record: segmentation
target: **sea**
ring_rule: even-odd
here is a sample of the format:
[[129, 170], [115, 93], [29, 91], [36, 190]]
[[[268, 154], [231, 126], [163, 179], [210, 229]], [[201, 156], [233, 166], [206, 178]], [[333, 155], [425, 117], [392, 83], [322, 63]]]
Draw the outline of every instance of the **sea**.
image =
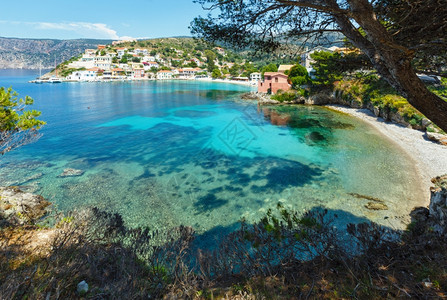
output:
[[[308, 106], [258, 106], [256, 101], [240, 99], [242, 94], [251, 91], [252, 87], [234, 84], [194, 81], [81, 82], [50, 84], [35, 84], [27, 82], [37, 77], [36, 71], [24, 70], [0, 70], [0, 86], [11, 87], [19, 93], [19, 97], [31, 96], [35, 101], [31, 108], [42, 111], [40, 119], [48, 123], [41, 129], [42, 137], [37, 141], [0, 156], [0, 186], [17, 185], [28, 191], [40, 194], [53, 203], [53, 208], [63, 212], [93, 207], [121, 214], [128, 226], [144, 226], [155, 229], [165, 229], [183, 225], [193, 227], [198, 235], [207, 236], [210, 241], [237, 228], [241, 219], [251, 222], [257, 221], [278, 205], [301, 212], [317, 209], [326, 209], [337, 218], [337, 226], [372, 221], [394, 229], [403, 229], [408, 221], [406, 216], [424, 198], [414, 164], [404, 151], [369, 125], [351, 116], [322, 107]], [[61, 176], [68, 167], [84, 172], [79, 176]], [[380, 202], [385, 209], [379, 210], [371, 209], [371, 203]]]

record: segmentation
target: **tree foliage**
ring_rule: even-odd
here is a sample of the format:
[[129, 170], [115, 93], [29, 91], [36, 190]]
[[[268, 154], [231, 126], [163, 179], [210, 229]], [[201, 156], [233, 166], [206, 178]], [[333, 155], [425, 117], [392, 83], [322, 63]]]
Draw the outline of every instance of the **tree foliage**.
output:
[[292, 83], [293, 88], [295, 89], [299, 89], [302, 85], [306, 85], [310, 82], [310, 78], [306, 68], [298, 63], [292, 67], [288, 73], [289, 79]]
[[215, 79], [222, 78], [222, 74], [220, 70], [217, 68], [215, 68], [212, 72], [212, 78]]
[[0, 154], [5, 154], [5, 153], [21, 146], [37, 140], [40, 136], [38, 129], [46, 123], [37, 119], [41, 113], [35, 110], [25, 110], [25, 107], [33, 104], [33, 99], [27, 96], [23, 99], [18, 97], [18, 94], [10, 88], [6, 89], [3, 87], [0, 88]]
[[[215, 14], [208, 14], [207, 18], [197, 17], [191, 25], [192, 33], [209, 41], [217, 41], [243, 48], [251, 47], [255, 49], [269, 50], [277, 48], [286, 42], [301, 41], [303, 37], [316, 39], [328, 32], [339, 32], [346, 36], [352, 44], [363, 52], [380, 75], [416, 108], [443, 129], [447, 131], [447, 103], [439, 97], [429, 91], [416, 74], [415, 63], [422, 61], [420, 57], [433, 57], [434, 61], [446, 56], [445, 51], [447, 44], [447, 28], [445, 18], [447, 14], [447, 6], [444, 1], [432, 0], [300, 0], [194, 0], [206, 9], [212, 10]], [[445, 68], [440, 70], [446, 75]]]
[[389, 32], [393, 35], [393, 39], [400, 44], [408, 48], [414, 55], [413, 64], [419, 73], [423, 73], [439, 75], [447, 77], [447, 70], [445, 67], [447, 64], [447, 2], [438, 0], [414, 0], [410, 1], [398, 0], [379, 0], [375, 8], [376, 12]]
[[339, 66], [338, 62], [342, 56], [338, 53], [332, 53], [325, 51], [318, 51], [311, 54], [311, 58], [315, 61], [312, 65], [314, 72], [315, 79], [313, 80], [313, 84], [325, 86], [330, 86], [334, 82], [343, 78], [343, 72]]
[[265, 72], [277, 72], [278, 70], [278, 66], [276, 64], [270, 63], [272, 64], [269, 64], [263, 67], [261, 71], [262, 75], [263, 76]]
[[216, 55], [213, 51], [209, 50], [205, 50], [205, 54], [207, 61], [207, 68], [208, 72], [213, 72], [216, 67], [214, 60], [216, 59]]

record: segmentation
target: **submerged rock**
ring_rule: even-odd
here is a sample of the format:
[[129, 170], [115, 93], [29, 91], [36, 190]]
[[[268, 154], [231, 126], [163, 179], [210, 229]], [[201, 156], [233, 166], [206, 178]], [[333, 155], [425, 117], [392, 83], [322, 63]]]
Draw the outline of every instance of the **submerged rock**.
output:
[[357, 193], [347, 193], [350, 195], [359, 199], [363, 199], [368, 200], [370, 201], [364, 207], [370, 210], [388, 210], [388, 206], [386, 205], [384, 200], [374, 197], [366, 195], [362, 195]]
[[67, 177], [80, 176], [84, 174], [84, 171], [82, 170], [70, 168], [65, 168], [67, 169], [64, 169], [63, 173], [62, 173], [57, 177]]
[[32, 224], [47, 213], [47, 208], [50, 204], [50, 202], [46, 201], [42, 196], [24, 192], [18, 187], [0, 187], [0, 225], [28, 224]]
[[311, 142], [316, 143], [324, 141], [326, 141], [326, 137], [325, 139], [324, 135], [317, 131], [313, 131], [306, 135], [306, 139], [310, 141]]
[[366, 208], [370, 210], [388, 210], [388, 206], [385, 203], [381, 202], [371, 202], [373, 201], [366, 203], [365, 208]]
[[240, 96], [241, 99], [246, 100], [256, 100], [260, 99], [260, 97], [258, 93], [254, 92], [247, 92], [249, 93], [245, 93]]

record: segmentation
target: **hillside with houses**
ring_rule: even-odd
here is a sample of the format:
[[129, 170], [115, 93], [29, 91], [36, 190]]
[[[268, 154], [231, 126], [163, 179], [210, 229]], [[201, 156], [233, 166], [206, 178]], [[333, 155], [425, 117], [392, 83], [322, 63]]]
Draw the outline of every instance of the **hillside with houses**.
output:
[[318, 50], [339, 51], [337, 47], [327, 48], [319, 47], [311, 49], [303, 49], [297, 56], [281, 60], [286, 64], [275, 63], [274, 57], [271, 61], [260, 60], [226, 49], [206, 43], [200, 40], [188, 38], [165, 38], [142, 41], [133, 40], [129, 41], [117, 41], [107, 45], [99, 45], [95, 48], [86, 49], [83, 53], [60, 64], [51, 72], [41, 77], [43, 81], [55, 78], [65, 81], [115, 81], [132, 80], [207, 79], [217, 79], [237, 81], [257, 86], [262, 79], [265, 72], [275, 77], [275, 72], [282, 74], [278, 87], [271, 87], [275, 82], [268, 82], [269, 87], [261, 86], [260, 91], [288, 90], [287, 76], [283, 75], [298, 61], [310, 71], [312, 71], [310, 54]]

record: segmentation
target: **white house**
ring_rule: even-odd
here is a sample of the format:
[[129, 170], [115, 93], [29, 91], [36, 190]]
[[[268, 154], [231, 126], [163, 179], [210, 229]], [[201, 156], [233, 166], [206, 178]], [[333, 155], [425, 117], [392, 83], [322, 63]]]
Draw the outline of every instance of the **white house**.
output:
[[254, 72], [250, 74], [250, 81], [252, 82], [256, 82], [261, 81], [262, 77], [261, 78], [261, 73], [257, 72]]
[[67, 75], [67, 80], [87, 81], [95, 81], [97, 78], [97, 74], [95, 70], [85, 70], [83, 71], [78, 71], [74, 72], [68, 76]]
[[145, 55], [142, 59], [143, 62], [155, 62], [156, 60], [157, 59], [153, 56], [149, 56]]
[[159, 64], [156, 62], [148, 61], [150, 62], [144, 62], [142, 63], [144, 67], [145, 70], [151, 70], [151, 68], [159, 68]]
[[126, 53], [127, 49], [128, 48], [118, 48], [116, 49], [117, 53], [117, 56], [120, 58]]
[[148, 50], [146, 49], [135, 49], [134, 52], [135, 54], [140, 55], [140, 54], [142, 55], [146, 55], [148, 54]]
[[107, 61], [97, 61], [94, 63], [94, 67], [95, 67], [105, 70], [110, 70], [111, 68], [111, 62]]
[[202, 69], [198, 68], [182, 68], [184, 69], [179, 69], [179, 78], [194, 78], [196, 74], [197, 73], [203, 71]]
[[196, 58], [193, 58], [189, 61], [191, 62], [195, 62], [199, 67], [203, 65], [203, 64], [200, 60]]
[[225, 50], [224, 49], [220, 47], [217, 47], [215, 48], [219, 54], [224, 55], [225, 55]]
[[157, 72], [157, 79], [160, 80], [172, 79], [173, 75], [173, 72], [171, 71], [166, 70], [162, 70]]
[[106, 62], [111, 63], [112, 59], [112, 57], [107, 55], [105, 56], [95, 56], [94, 58], [95, 62]]
[[84, 55], [87, 56], [95, 56], [97, 50], [95, 49], [85, 49]]

